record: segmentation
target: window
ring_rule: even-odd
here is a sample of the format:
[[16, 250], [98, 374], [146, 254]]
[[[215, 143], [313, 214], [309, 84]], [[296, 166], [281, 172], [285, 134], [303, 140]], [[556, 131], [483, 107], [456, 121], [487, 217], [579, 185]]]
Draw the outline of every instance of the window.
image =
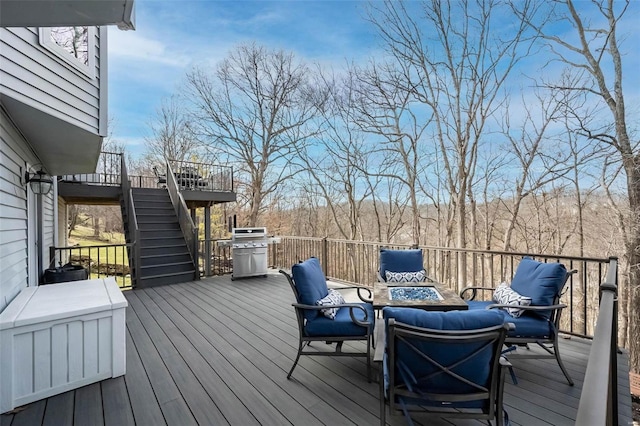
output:
[[77, 69], [92, 78], [95, 77], [95, 38], [96, 34], [95, 27], [79, 26], [74, 27], [64, 27], [40, 28], [40, 44]]

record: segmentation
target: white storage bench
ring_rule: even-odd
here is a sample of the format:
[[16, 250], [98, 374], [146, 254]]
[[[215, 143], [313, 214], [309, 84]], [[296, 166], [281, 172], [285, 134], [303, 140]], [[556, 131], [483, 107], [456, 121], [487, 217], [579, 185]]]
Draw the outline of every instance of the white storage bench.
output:
[[125, 334], [125, 311], [127, 303], [114, 278], [78, 281], [26, 288], [0, 313], [0, 413], [7, 412], [18, 406], [87, 385], [104, 379], [125, 375], [126, 363]]

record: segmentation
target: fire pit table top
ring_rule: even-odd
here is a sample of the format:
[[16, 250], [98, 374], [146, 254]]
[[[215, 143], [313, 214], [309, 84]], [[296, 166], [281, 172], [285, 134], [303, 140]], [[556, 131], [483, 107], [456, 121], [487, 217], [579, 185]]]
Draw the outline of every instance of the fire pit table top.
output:
[[405, 282], [396, 283], [376, 282], [373, 287], [373, 307], [379, 309], [386, 306], [399, 307], [411, 307], [434, 311], [465, 310], [469, 309], [467, 303], [452, 290], [440, 283], [426, 282], [411, 283]]

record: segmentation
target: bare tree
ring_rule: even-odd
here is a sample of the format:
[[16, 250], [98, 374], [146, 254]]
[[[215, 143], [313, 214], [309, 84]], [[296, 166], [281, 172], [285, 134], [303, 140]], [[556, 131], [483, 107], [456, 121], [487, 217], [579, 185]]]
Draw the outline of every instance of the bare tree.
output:
[[362, 239], [362, 227], [361, 218], [365, 202], [375, 190], [375, 185], [368, 181], [369, 160], [371, 153], [363, 134], [353, 122], [357, 93], [355, 89], [356, 77], [353, 72], [347, 72], [343, 77], [338, 77], [319, 74], [323, 84], [319, 90], [323, 93], [317, 97], [323, 100], [323, 107], [317, 111], [322, 118], [323, 130], [322, 136], [314, 143], [309, 145], [305, 150], [299, 149], [298, 161], [318, 192], [318, 196], [325, 202], [341, 238], [350, 239]]
[[[582, 78], [580, 84], [568, 87], [561, 84], [545, 83], [551, 89], [567, 91], [579, 91], [588, 95], [592, 101], [601, 103], [609, 112], [609, 118], [588, 116], [576, 111], [576, 117], [582, 117], [576, 128], [582, 135], [601, 144], [604, 148], [613, 147], [620, 155], [625, 173], [630, 215], [624, 218], [627, 232], [621, 236], [625, 241], [628, 266], [630, 307], [629, 322], [630, 350], [630, 367], [636, 372], [640, 371], [640, 325], [640, 242], [640, 145], [632, 139], [627, 121], [628, 115], [625, 105], [625, 94], [623, 88], [623, 57], [618, 40], [618, 29], [631, 1], [615, 2], [611, 0], [593, 0], [589, 3], [581, 1], [578, 8], [573, 0], [556, 0], [552, 11], [555, 23], [563, 24], [573, 32], [559, 35], [551, 27], [530, 19], [525, 19], [537, 32], [554, 58]], [[523, 17], [519, 1], [514, 3], [514, 9]]]
[[563, 105], [567, 104], [567, 98], [560, 102], [552, 96], [544, 96], [536, 90], [533, 95], [534, 100], [521, 99], [525, 113], [521, 123], [513, 128], [511, 116], [507, 115], [503, 118], [503, 131], [509, 141], [509, 150], [513, 158], [511, 171], [517, 174], [514, 178], [515, 187], [507, 205], [506, 200], [504, 205], [510, 216], [503, 236], [503, 250], [507, 251], [513, 249], [512, 242], [513, 230], [519, 218], [520, 209], [525, 198], [538, 191], [565, 175], [572, 169], [569, 164], [570, 154], [559, 148], [564, 145], [560, 141], [563, 135], [553, 134], [550, 128], [559, 117]]
[[153, 136], [145, 137], [146, 145], [146, 154], [148, 159], [152, 164], [159, 165], [163, 165], [166, 159], [181, 161], [189, 161], [194, 156], [198, 155], [198, 150], [199, 144], [190, 128], [189, 118], [184, 112], [184, 107], [177, 96], [172, 96], [167, 99], [163, 99], [161, 105], [157, 110], [154, 119], [148, 124]]
[[[355, 87], [358, 93], [354, 119], [361, 129], [368, 134], [377, 148], [373, 151], [379, 158], [379, 172], [368, 172], [380, 178], [399, 180], [403, 192], [408, 196], [411, 215], [411, 244], [420, 244], [421, 226], [420, 204], [426, 199], [419, 196], [419, 191], [427, 182], [420, 181], [429, 177], [423, 172], [433, 155], [428, 155], [427, 144], [424, 138], [424, 132], [431, 122], [431, 111], [421, 111], [410, 90], [406, 90], [406, 85], [404, 81], [405, 71], [397, 68], [393, 63], [378, 64], [372, 61], [367, 67], [353, 69], [359, 83]], [[431, 192], [423, 191], [428, 200]]]
[[51, 28], [50, 35], [52, 41], [68, 52], [82, 63], [88, 66], [89, 60], [89, 46], [88, 27], [82, 26], [78, 26], [74, 27], [57, 27]]
[[[451, 203], [447, 229], [452, 233], [455, 228], [457, 247], [467, 247], [467, 205], [468, 187], [473, 181], [480, 146], [488, 119], [502, 104], [504, 93], [502, 89], [508, 77], [520, 59], [528, 54], [525, 20], [510, 22], [510, 33], [498, 31], [501, 26], [496, 20], [503, 10], [500, 3], [489, 0], [471, 1], [429, 1], [418, 3], [388, 1], [372, 7], [370, 18], [381, 36], [391, 57], [399, 64], [407, 64], [403, 81], [404, 87], [433, 114], [433, 135], [440, 148], [440, 160], [444, 166], [446, 185]], [[466, 269], [463, 264], [460, 270], [459, 285], [466, 285]], [[523, 1], [523, 7], [528, 17], [530, 4]]]
[[315, 107], [308, 68], [294, 58], [294, 54], [283, 51], [273, 51], [254, 44], [238, 46], [212, 73], [196, 68], [187, 75], [187, 89], [193, 104], [194, 127], [207, 144], [209, 150], [228, 156], [238, 171], [237, 179], [249, 207], [248, 225], [255, 225], [264, 206], [265, 197], [275, 192], [297, 172], [290, 167], [290, 160], [297, 148], [318, 132], [312, 123]]

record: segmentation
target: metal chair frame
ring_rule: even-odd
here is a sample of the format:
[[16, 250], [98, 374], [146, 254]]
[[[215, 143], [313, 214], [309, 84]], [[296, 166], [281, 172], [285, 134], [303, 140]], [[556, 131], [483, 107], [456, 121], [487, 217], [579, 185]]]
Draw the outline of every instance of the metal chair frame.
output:
[[[509, 359], [555, 359], [564, 375], [569, 385], [573, 387], [574, 383], [561, 359], [558, 344], [559, 327], [562, 311], [568, 305], [560, 303], [560, 299], [566, 291], [566, 284], [570, 278], [578, 270], [567, 271], [563, 284], [554, 297], [553, 304], [549, 306], [526, 306], [503, 304], [489, 304], [486, 309], [496, 309], [514, 307], [529, 312], [552, 311], [548, 321], [553, 331], [552, 336], [546, 337], [507, 337], [504, 344], [510, 347]], [[467, 287], [461, 291], [460, 295], [464, 300], [474, 300], [478, 291], [494, 291], [495, 288], [473, 287]], [[516, 347], [523, 346], [529, 349], [529, 343], [535, 343], [548, 353], [546, 354], [524, 354], [512, 352]], [[471, 296], [465, 299], [465, 293], [471, 290]]]
[[[373, 325], [366, 322], [359, 321], [354, 314], [354, 310], [361, 310], [365, 315], [365, 320], [368, 320], [367, 313], [365, 309], [360, 305], [356, 303], [348, 303], [336, 305], [325, 305], [321, 306], [300, 304], [300, 297], [293, 278], [289, 273], [283, 270], [278, 271], [287, 278], [296, 299], [296, 303], [291, 304], [295, 309], [298, 326], [298, 331], [299, 341], [297, 354], [294, 362], [287, 376], [289, 380], [302, 355], [315, 356], [335, 356], [366, 357], [367, 369], [367, 379], [371, 383], [371, 347], [374, 346], [373, 329]], [[317, 310], [326, 309], [331, 307], [340, 308], [348, 308], [352, 321], [359, 326], [366, 328], [365, 335], [349, 336], [308, 336], [305, 332], [306, 319], [303, 313], [308, 310]], [[366, 341], [367, 347], [366, 352], [342, 351], [343, 344], [345, 341]], [[340, 289], [357, 289], [358, 297], [364, 302], [371, 302], [372, 291], [366, 287], [352, 286], [340, 287]], [[329, 344], [337, 343], [334, 351], [312, 350], [303, 350], [307, 347], [311, 347], [311, 342], [325, 342]], [[368, 297], [362, 296], [361, 291], [368, 291]]]
[[[507, 332], [513, 325], [509, 323], [475, 330], [438, 330], [408, 325], [389, 318], [387, 329], [379, 332], [378, 339], [384, 339], [386, 334], [386, 351], [388, 359], [388, 395], [385, 399], [384, 369], [382, 365], [384, 357], [384, 343], [375, 352], [374, 362], [379, 363], [380, 379], [380, 424], [384, 426], [386, 422], [386, 406], [388, 401], [390, 414], [403, 413], [411, 425], [410, 413], [418, 411], [445, 417], [488, 420], [496, 419], [496, 424], [500, 426], [504, 425], [503, 406], [503, 396], [505, 372], [511, 364], [500, 354]], [[472, 393], [433, 393], [415, 389], [420, 386], [410, 386], [397, 378], [395, 368], [397, 355], [396, 348], [399, 342], [405, 343], [414, 353], [419, 354], [421, 361], [435, 366], [435, 371], [425, 377], [413, 377], [414, 382], [427, 381], [437, 375], [446, 375], [475, 389]], [[446, 365], [421, 352], [411, 341], [420, 341], [436, 344], [464, 345], [475, 342], [484, 342], [483, 346], [461, 359]], [[472, 382], [452, 371], [458, 365], [470, 360], [488, 346], [493, 346], [493, 355], [490, 361], [489, 386], [485, 387]], [[486, 400], [483, 409], [455, 409], [447, 408], [448, 403], [477, 401]], [[443, 403], [442, 407], [432, 406], [433, 403]], [[424, 401], [423, 405], [416, 404], [420, 400]], [[405, 400], [412, 402], [406, 405]]]

